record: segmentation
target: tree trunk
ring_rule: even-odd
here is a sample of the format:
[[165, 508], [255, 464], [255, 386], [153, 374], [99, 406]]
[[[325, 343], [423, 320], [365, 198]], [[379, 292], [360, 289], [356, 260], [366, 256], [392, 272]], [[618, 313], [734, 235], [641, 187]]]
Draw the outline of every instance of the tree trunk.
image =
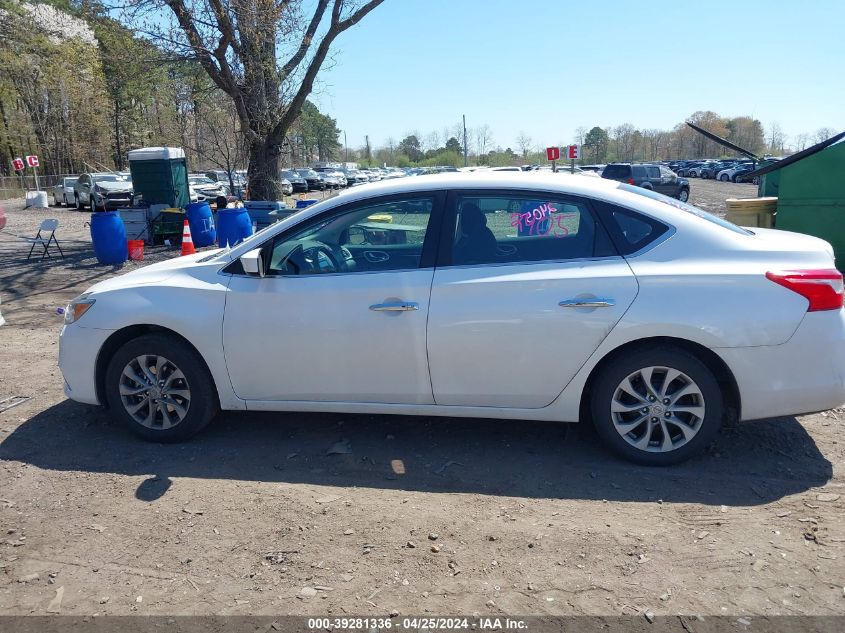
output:
[[279, 176], [281, 143], [272, 137], [259, 139], [251, 142], [248, 149], [249, 155], [248, 179], [249, 185], [249, 200], [281, 200], [283, 195], [281, 190]]
[[114, 124], [115, 146], [115, 159], [114, 163], [118, 171], [122, 171], [123, 167], [122, 151], [120, 139], [119, 103], [115, 99], [114, 106]]

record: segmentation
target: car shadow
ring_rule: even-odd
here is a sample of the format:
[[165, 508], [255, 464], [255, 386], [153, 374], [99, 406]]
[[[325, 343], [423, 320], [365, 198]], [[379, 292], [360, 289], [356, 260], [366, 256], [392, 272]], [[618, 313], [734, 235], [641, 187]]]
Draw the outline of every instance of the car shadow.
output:
[[24, 422], [0, 443], [0, 459], [24, 462], [43, 469], [147, 476], [136, 492], [136, 498], [150, 502], [166, 494], [173, 476], [447, 493], [453, 492], [517, 497], [754, 506], [824, 485], [832, 476], [832, 466], [799, 422], [793, 416], [741, 424], [723, 430], [716, 443], [700, 456], [676, 467], [648, 468], [621, 461], [604, 451], [590, 426], [528, 421], [389, 416], [288, 413], [225, 413], [195, 439], [181, 444], [160, 444], [141, 441], [121, 425], [111, 421], [108, 411], [64, 400]]

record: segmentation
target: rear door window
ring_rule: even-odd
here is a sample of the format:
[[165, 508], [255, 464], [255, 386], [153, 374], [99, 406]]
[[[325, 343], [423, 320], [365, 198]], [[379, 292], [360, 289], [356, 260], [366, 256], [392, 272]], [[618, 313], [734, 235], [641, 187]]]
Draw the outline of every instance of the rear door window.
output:
[[633, 166], [632, 168], [633, 178], [638, 180], [647, 178], [645, 167], [641, 166]]
[[617, 254], [605, 232], [588, 207], [585, 201], [563, 197], [535, 197], [520, 193], [509, 194], [461, 195], [457, 197], [455, 213], [451, 231], [451, 252], [447, 254], [448, 262], [454, 265], [473, 265], [531, 263], [611, 256]]

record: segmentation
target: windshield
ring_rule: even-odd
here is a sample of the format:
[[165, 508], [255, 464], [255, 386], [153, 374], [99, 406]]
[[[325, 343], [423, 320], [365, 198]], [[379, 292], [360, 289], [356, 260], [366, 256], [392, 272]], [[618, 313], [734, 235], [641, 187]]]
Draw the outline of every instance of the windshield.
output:
[[295, 173], [289, 170], [285, 170], [281, 171], [281, 173], [282, 178], [293, 179], [297, 179], [299, 178], [298, 174]]
[[619, 183], [619, 189], [640, 195], [676, 208], [718, 225], [734, 232], [746, 235], [751, 235], [752, 233], [724, 219], [692, 205], [638, 186], [630, 185], [626, 183]]
[[97, 175], [93, 177], [94, 182], [100, 183], [103, 182], [122, 182], [126, 180], [125, 178], [116, 174], [107, 174], [103, 175]]
[[[238, 249], [243, 245], [248, 245], [254, 248], [259, 247], [265, 239], [268, 231], [274, 227], [276, 222], [263, 228], [247, 238], [242, 242], [236, 245]], [[207, 261], [226, 254], [230, 252], [231, 246], [214, 252], [199, 261]], [[321, 208], [322, 202], [308, 207], [308, 212]], [[284, 220], [297, 216], [304, 211], [300, 210], [293, 213]]]
[[189, 178], [190, 184], [215, 184], [211, 179], [204, 176], [193, 176]]

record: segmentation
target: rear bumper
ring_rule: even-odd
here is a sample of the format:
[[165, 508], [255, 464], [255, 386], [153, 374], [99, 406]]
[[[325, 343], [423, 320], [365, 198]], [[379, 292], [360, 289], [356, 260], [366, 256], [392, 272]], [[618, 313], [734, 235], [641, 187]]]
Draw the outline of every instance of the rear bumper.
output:
[[796, 331], [789, 341], [781, 345], [737, 348], [718, 348], [714, 350], [726, 363], [733, 373], [739, 389], [741, 401], [740, 419], [749, 420], [822, 411], [845, 404], [845, 309], [807, 313]]
[[77, 324], [63, 325], [59, 340], [59, 367], [64, 378], [64, 392], [67, 397], [78, 402], [95, 405], [102, 404], [97, 397], [96, 382], [96, 362], [98, 353], [103, 344], [113, 331], [81, 327]]

